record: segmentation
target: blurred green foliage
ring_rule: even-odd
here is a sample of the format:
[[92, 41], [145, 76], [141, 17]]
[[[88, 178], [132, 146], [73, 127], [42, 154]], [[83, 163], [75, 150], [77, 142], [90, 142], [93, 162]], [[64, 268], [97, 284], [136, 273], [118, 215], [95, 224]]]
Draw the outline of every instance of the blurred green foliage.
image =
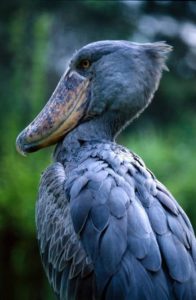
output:
[[0, 260], [1, 264], [0, 281], [0, 293], [3, 299], [10, 300], [18, 299], [22, 300], [31, 299], [37, 300], [48, 299], [54, 299], [43, 272], [40, 260], [35, 235], [34, 208], [37, 195], [39, 178], [42, 171], [51, 163], [51, 149], [47, 149], [24, 158], [17, 154], [15, 148], [15, 140], [17, 135], [34, 117], [39, 111], [53, 90], [66, 65], [66, 60], [75, 50], [88, 42], [101, 39], [129, 39], [142, 42], [157, 40], [166, 40], [175, 47], [168, 63], [171, 73], [164, 73], [160, 88], [156, 95], [153, 103], [144, 114], [129, 127], [118, 140], [141, 156], [146, 164], [174, 195], [188, 214], [196, 229], [196, 196], [195, 173], [196, 168], [195, 151], [195, 134], [196, 130], [195, 107], [196, 87], [195, 83], [196, 67], [195, 63], [196, 57], [194, 38], [187, 40], [188, 35], [183, 37], [183, 30], [188, 25], [196, 40], [195, 22], [196, 16], [196, 6], [193, 1], [147, 1], [129, 2], [111, 1], [37, 1], [10, 1], [1, 5], [0, 16], [0, 35], [3, 42], [0, 51], [0, 90], [1, 94], [0, 109], [0, 126], [1, 130], [0, 165], [1, 174], [0, 181]]

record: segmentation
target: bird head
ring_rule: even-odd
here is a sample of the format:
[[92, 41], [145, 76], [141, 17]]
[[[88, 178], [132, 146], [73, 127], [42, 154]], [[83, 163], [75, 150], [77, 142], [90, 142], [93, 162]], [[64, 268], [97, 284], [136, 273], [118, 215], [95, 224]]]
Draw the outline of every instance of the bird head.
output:
[[[22, 154], [35, 151], [39, 149], [56, 143], [60, 140], [69, 132], [82, 123], [104, 116], [112, 116], [113, 122], [122, 126], [140, 114], [150, 102], [158, 86], [163, 69], [166, 69], [165, 60], [172, 47], [163, 42], [140, 44], [124, 41], [101, 41], [89, 44], [80, 49], [72, 58], [68, 68], [61, 78], [55, 90], [46, 105], [38, 115], [19, 135], [16, 142], [17, 150]], [[118, 126], [115, 127], [119, 130]]]

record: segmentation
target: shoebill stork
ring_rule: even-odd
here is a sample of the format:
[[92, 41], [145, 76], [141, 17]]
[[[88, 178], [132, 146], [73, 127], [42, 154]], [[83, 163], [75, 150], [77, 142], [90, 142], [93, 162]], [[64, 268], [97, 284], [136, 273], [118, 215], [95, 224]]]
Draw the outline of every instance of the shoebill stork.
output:
[[193, 229], [187, 216], [171, 194], [146, 167], [143, 161], [137, 155], [115, 142], [115, 136], [147, 107], [158, 87], [162, 72], [166, 68], [165, 59], [172, 48], [163, 42], [140, 44], [124, 41], [100, 41], [83, 46], [72, 58], [68, 68], [62, 77], [49, 101], [32, 123], [20, 133], [17, 139], [17, 148], [20, 153], [29, 153], [57, 143], [54, 153], [54, 161], [42, 175], [36, 209], [37, 236], [43, 265], [49, 281], [59, 300], [164, 300], [168, 299], [191, 300], [196, 299], [196, 244]]

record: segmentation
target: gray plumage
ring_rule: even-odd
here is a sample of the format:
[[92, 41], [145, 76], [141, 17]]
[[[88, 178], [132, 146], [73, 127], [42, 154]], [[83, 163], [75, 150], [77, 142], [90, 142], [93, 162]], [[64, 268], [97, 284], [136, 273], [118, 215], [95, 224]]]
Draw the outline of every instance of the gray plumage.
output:
[[[74, 154], [70, 162], [66, 161], [62, 164], [58, 161], [48, 168], [42, 177], [39, 200], [37, 204], [37, 218], [38, 234], [44, 266], [50, 282], [60, 299], [102, 299], [194, 299], [196, 290], [195, 259], [196, 255], [194, 234], [185, 214], [171, 195], [146, 168], [143, 162], [126, 149], [111, 142], [105, 141], [84, 143], [78, 152]], [[70, 165], [75, 165], [66, 175], [65, 171]], [[83, 297], [81, 293], [81, 289], [86, 292]], [[123, 157], [119, 164], [119, 156]], [[121, 167], [125, 171], [121, 175]]]
[[[158, 86], [165, 63], [166, 56], [171, 49], [168, 45], [162, 42], [151, 44], [137, 44], [124, 41], [104, 41], [87, 45], [77, 52], [72, 59], [66, 76], [62, 77], [59, 88], [64, 84], [63, 90], [69, 90], [73, 87], [69, 83], [70, 76], [79, 76], [80, 80], [89, 79], [89, 84], [87, 96], [88, 100], [85, 113], [56, 146], [54, 157], [54, 162], [44, 173], [41, 180], [36, 211], [37, 232], [41, 256], [48, 279], [59, 300], [140, 300], [192, 300], [196, 299], [196, 243], [193, 229], [185, 213], [170, 193], [147, 168], [138, 156], [114, 142], [114, 138], [127, 124], [141, 113], [150, 102]], [[18, 139], [18, 148], [29, 152], [37, 149], [35, 142], [28, 146], [25, 130]], [[85, 60], [87, 67], [81, 67], [81, 62]], [[65, 77], [69, 81], [64, 83]], [[59, 91], [59, 97], [63, 97]]]

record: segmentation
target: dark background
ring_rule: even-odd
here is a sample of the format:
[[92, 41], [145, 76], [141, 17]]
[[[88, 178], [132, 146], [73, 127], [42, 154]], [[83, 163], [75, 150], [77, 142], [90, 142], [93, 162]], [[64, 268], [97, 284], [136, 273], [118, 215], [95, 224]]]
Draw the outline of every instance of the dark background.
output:
[[41, 300], [52, 300], [54, 297], [45, 277], [40, 261], [36, 239], [34, 216], [34, 210], [40, 174], [51, 161], [52, 148], [30, 155], [26, 158], [20, 156], [15, 149], [15, 140], [17, 135], [36, 115], [50, 96], [66, 66], [68, 58], [77, 49], [89, 42], [104, 39], [125, 39], [137, 42], [147, 42], [165, 40], [175, 48], [168, 61], [169, 72], [164, 72], [160, 87], [152, 104], [139, 119], [134, 122], [120, 137], [119, 141], [140, 155], [147, 165], [170, 190], [185, 210], [196, 229], [196, 185], [195, 181], [196, 173], [195, 144], [196, 120], [195, 116], [196, 102], [196, 1], [56, 1], [45, 1], [41, 0], [27, 1], [17, 1], [11, 0], [1, 3], [0, 12], [0, 128], [1, 132], [0, 153], [0, 297], [4, 300], [26, 299]]

